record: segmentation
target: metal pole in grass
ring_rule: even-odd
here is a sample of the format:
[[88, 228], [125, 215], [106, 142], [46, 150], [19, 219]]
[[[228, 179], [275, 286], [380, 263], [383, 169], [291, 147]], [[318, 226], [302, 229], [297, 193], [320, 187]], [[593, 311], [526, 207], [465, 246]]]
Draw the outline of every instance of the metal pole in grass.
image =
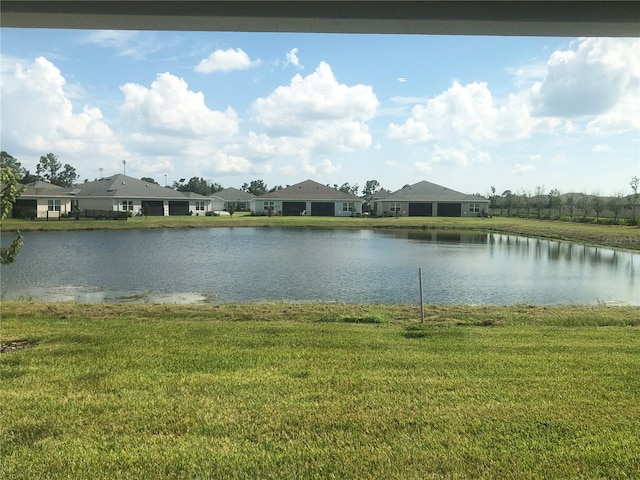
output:
[[418, 270], [419, 279], [420, 301], [420, 311], [421, 323], [424, 323], [424, 313], [423, 292], [423, 285], [422, 270], [420, 267]]

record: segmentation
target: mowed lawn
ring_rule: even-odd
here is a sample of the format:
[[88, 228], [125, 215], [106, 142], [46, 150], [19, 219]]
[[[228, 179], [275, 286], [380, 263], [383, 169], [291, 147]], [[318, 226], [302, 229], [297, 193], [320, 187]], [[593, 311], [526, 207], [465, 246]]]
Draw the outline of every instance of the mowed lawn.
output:
[[1, 341], [26, 340], [37, 342], [29, 348], [0, 354], [2, 479], [38, 479], [279, 478], [290, 479], [337, 478], [421, 479], [432, 478], [638, 478], [640, 474], [640, 307], [427, 307], [425, 325], [418, 324], [419, 310], [412, 306], [315, 304], [187, 305], [101, 305], [45, 304], [11, 301], [2, 303]]

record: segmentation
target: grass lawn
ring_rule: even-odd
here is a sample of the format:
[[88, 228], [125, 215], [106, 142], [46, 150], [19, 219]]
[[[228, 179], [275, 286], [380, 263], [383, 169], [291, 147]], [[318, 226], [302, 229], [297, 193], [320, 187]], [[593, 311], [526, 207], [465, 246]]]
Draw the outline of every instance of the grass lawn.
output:
[[458, 478], [639, 478], [640, 470], [640, 307], [427, 307], [425, 325], [419, 324], [417, 306], [316, 304], [182, 305], [104, 305], [46, 304], [8, 301], [2, 303], [1, 341], [25, 339], [37, 342], [32, 347], [0, 355], [2, 477], [15, 479], [300, 478], [369, 478], [392, 479]]
[[9, 219], [2, 222], [2, 231], [13, 231], [17, 229], [24, 231], [112, 230], [120, 229], [181, 228], [233, 227], [334, 228], [384, 229], [391, 228], [432, 229], [442, 229], [506, 233], [510, 234], [572, 241], [584, 244], [636, 250], [640, 250], [640, 226], [588, 224], [508, 217], [478, 218], [418, 217], [383, 218], [297, 217], [277, 217], [251, 216], [245, 213], [238, 213], [233, 216], [211, 217], [176, 216], [172, 217], [134, 217], [125, 221], [103, 220], [69, 220], [37, 221]]

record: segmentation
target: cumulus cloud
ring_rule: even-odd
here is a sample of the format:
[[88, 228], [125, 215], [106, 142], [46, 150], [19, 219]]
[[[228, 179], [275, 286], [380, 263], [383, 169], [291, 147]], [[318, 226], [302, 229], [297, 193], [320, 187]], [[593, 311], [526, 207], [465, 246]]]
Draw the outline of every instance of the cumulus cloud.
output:
[[161, 133], [165, 135], [184, 135], [198, 137], [204, 136], [218, 138], [227, 139], [237, 133], [239, 129], [238, 115], [230, 106], [223, 112], [211, 110], [207, 107], [202, 93], [189, 90], [188, 85], [184, 80], [169, 73], [165, 73], [158, 76], [149, 88], [136, 84], [128, 83], [120, 88], [125, 97], [121, 112], [128, 121], [134, 123], [134, 128], [141, 131]]
[[235, 49], [231, 48], [226, 50], [217, 50], [204, 59], [193, 69], [197, 72], [201, 73], [228, 72], [236, 70], [245, 70], [259, 65], [262, 61], [258, 60], [251, 60], [248, 54], [239, 48]]
[[33, 63], [25, 67], [18, 62], [11, 71], [3, 67], [0, 95], [2, 99], [1, 117], [2, 121], [1, 138], [3, 149], [15, 152], [38, 152], [37, 156], [50, 152], [57, 154], [63, 163], [75, 164], [76, 168], [82, 168], [81, 162], [89, 163], [88, 158], [96, 159], [123, 155], [122, 149], [109, 126], [105, 122], [101, 111], [97, 108], [86, 105], [79, 107], [77, 113], [67, 90], [67, 83], [60, 70], [44, 57], [37, 57]]
[[307, 162], [303, 162], [303, 167], [306, 172], [315, 175], [327, 175], [335, 173], [341, 170], [341, 165], [334, 165], [331, 161], [327, 159], [323, 159], [322, 161], [316, 164], [312, 165]]
[[486, 82], [473, 82], [464, 86], [455, 81], [448, 90], [422, 104], [415, 105], [411, 112], [411, 116], [401, 125], [393, 123], [389, 125], [388, 132], [389, 137], [411, 144], [443, 140], [457, 141], [461, 140], [489, 140], [524, 138], [530, 134], [532, 125], [526, 104], [521, 96], [513, 95], [499, 101], [493, 98]]
[[288, 85], [279, 87], [266, 97], [257, 99], [252, 106], [253, 119], [264, 128], [264, 134], [252, 134], [253, 140], [260, 140], [252, 146], [259, 145], [262, 152], [287, 152], [308, 158], [313, 154], [324, 153], [335, 151], [348, 151], [368, 149], [372, 143], [372, 137], [367, 122], [375, 116], [379, 103], [371, 86], [360, 85], [350, 86], [338, 83], [328, 63], [321, 62], [316, 71], [304, 77], [297, 73]]
[[[545, 78], [533, 86], [531, 91], [533, 112], [537, 115], [570, 118], [592, 115], [602, 115], [610, 112], [632, 98], [637, 99], [640, 86], [640, 39], [587, 38], [581, 40], [576, 50], [558, 50], [551, 55], [547, 63], [547, 73]], [[614, 123], [610, 118], [607, 123]]]
[[401, 83], [405, 83], [407, 80], [406, 78], [402, 77], [397, 77], [397, 81]]

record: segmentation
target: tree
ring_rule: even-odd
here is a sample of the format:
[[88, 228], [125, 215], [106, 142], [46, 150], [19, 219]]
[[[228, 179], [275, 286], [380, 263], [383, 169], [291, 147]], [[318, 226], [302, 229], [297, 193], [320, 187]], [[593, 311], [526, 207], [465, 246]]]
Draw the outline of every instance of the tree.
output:
[[143, 181], [149, 183], [158, 185], [158, 182], [154, 181], [156, 180], [150, 177], [141, 177], [141, 181]]
[[251, 184], [244, 183], [241, 188], [244, 191], [253, 195], [258, 196], [265, 194], [268, 190], [266, 185], [263, 180], [254, 180], [249, 183]]
[[557, 189], [552, 189], [549, 193], [549, 201], [550, 217], [553, 209], [557, 210], [557, 216], [559, 219], [561, 215], [562, 205], [562, 201], [561, 192]]
[[632, 211], [632, 221], [634, 225], [636, 221], [635, 211], [637, 206], [640, 202], [640, 192], [638, 191], [640, 184], [640, 178], [637, 176], [633, 176], [630, 183], [633, 193], [628, 199], [628, 202]]
[[0, 151], [0, 167], [10, 169], [14, 174], [15, 178], [19, 181], [24, 177], [27, 171], [22, 167], [20, 162], [16, 158], [4, 151]]
[[376, 191], [380, 189], [380, 184], [377, 180], [373, 179], [375, 180], [369, 180], [365, 182], [365, 185], [362, 191], [362, 195], [366, 197], [370, 197], [374, 195]]
[[505, 190], [502, 195], [504, 198], [504, 205], [506, 206], [507, 210], [507, 215], [510, 216], [511, 214], [511, 210], [514, 204], [514, 196], [511, 190]]
[[608, 207], [614, 214], [614, 221], [617, 223], [619, 215], [624, 207], [624, 192], [618, 191], [608, 202]]
[[541, 216], [541, 210], [546, 207], [546, 199], [544, 198], [545, 194], [545, 189], [544, 185], [540, 186], [536, 186], [535, 191], [534, 207], [537, 212], [537, 217], [540, 218]]
[[58, 157], [52, 153], [49, 153], [45, 156], [41, 156], [40, 161], [36, 169], [36, 175], [39, 180], [43, 180], [56, 185], [64, 187], [71, 187], [78, 176], [75, 168], [68, 164], [62, 165], [58, 159]]
[[497, 207], [496, 193], [496, 189], [495, 185], [490, 187], [490, 192], [492, 192], [488, 195], [490, 202], [489, 207], [490, 213], [491, 211], [494, 215], [495, 214], [495, 210]]
[[21, 184], [30, 184], [34, 183], [38, 181], [38, 177], [35, 175], [31, 174], [29, 170], [25, 170], [25, 174], [24, 175], [20, 181]]
[[[15, 202], [24, 188], [18, 181], [18, 177], [12, 168], [4, 166], [0, 168], [0, 185], [2, 189], [0, 213], [0, 217], [3, 221], [7, 218]], [[0, 248], [0, 264], [6, 264], [13, 263], [23, 243], [19, 229], [11, 244], [7, 247]]]
[[575, 198], [573, 194], [571, 194], [567, 197], [566, 202], [566, 204], [569, 209], [570, 217], [570, 221], [573, 221], [574, 211], [576, 204]]
[[600, 197], [596, 195], [597, 196], [594, 196], [591, 202], [591, 206], [594, 211], [596, 214], [596, 223], [598, 223], [599, 219], [600, 211], [601, 213], [604, 208], [604, 200]]
[[583, 211], [583, 220], [586, 220], [587, 215], [590, 208], [590, 198], [586, 193], [582, 193], [580, 197], [578, 199], [578, 208], [582, 209]]
[[359, 187], [356, 183], [353, 187], [348, 183], [346, 182], [339, 187], [337, 187], [337, 189], [344, 193], [350, 194], [353, 195], [357, 195], [358, 189], [359, 191]]
[[204, 178], [200, 177], [193, 177], [185, 184], [183, 183], [185, 179], [181, 179], [179, 186], [175, 189], [182, 192], [191, 192], [206, 196], [210, 195], [212, 192], [209, 184]]

